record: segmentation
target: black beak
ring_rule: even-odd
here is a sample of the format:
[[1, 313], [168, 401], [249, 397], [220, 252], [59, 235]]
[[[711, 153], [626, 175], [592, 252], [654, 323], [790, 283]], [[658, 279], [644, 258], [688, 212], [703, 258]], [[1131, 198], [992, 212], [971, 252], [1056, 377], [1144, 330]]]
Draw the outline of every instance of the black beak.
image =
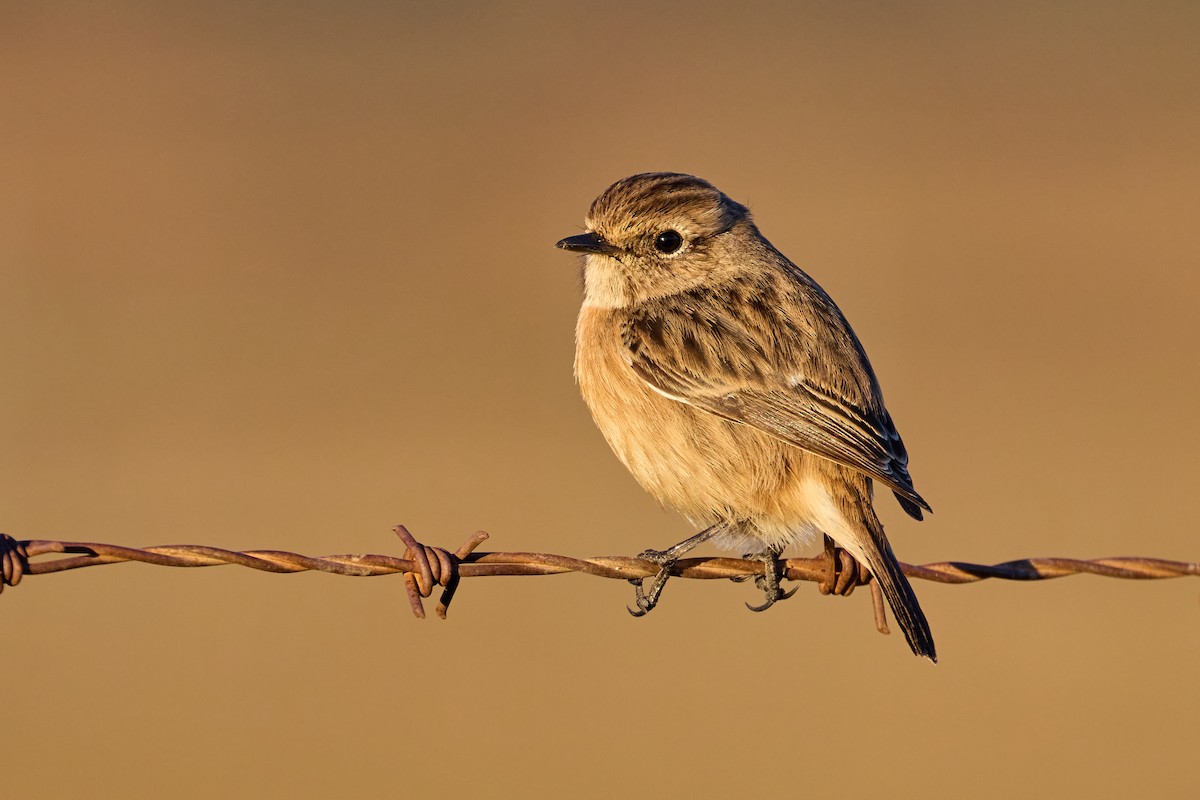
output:
[[614, 255], [620, 251], [595, 233], [590, 232], [565, 238], [556, 243], [556, 247], [569, 251], [610, 255]]

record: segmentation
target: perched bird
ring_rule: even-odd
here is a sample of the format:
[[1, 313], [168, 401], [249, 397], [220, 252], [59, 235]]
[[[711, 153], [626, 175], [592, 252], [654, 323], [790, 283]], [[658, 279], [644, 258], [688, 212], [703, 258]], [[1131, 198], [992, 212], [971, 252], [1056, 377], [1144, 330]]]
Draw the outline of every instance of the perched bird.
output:
[[590, 205], [585, 233], [560, 240], [557, 247], [584, 254], [584, 298], [577, 326], [575, 376], [597, 425], [620, 460], [653, 496], [704, 530], [669, 549], [642, 553], [662, 566], [649, 592], [637, 587], [638, 616], [654, 608], [675, 560], [708, 538], [764, 560], [764, 608], [788, 596], [780, 588], [779, 554], [789, 545], [810, 543], [824, 534], [868, 568], [878, 582], [914, 653], [937, 660], [931, 632], [914, 592], [900, 568], [872, 506], [873, 480], [891, 490], [907, 514], [919, 520], [929, 507], [912, 485], [906, 452], [862, 346], [837, 306], [819, 285], [762, 237], [746, 208], [698, 177], [673, 173], [645, 173], [615, 182]]

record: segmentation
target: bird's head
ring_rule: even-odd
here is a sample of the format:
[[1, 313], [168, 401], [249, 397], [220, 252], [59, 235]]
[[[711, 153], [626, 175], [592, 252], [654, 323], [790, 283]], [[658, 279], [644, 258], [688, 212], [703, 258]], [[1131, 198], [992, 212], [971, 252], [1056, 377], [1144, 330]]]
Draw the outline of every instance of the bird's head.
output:
[[730, 277], [738, 267], [739, 239], [746, 235], [757, 236], [747, 208], [734, 201], [702, 179], [679, 173], [644, 173], [622, 179], [608, 188], [592, 204], [585, 220], [586, 232], [557, 242], [557, 247], [584, 254], [585, 304], [603, 307], [623, 307], [656, 297], [673, 294]]

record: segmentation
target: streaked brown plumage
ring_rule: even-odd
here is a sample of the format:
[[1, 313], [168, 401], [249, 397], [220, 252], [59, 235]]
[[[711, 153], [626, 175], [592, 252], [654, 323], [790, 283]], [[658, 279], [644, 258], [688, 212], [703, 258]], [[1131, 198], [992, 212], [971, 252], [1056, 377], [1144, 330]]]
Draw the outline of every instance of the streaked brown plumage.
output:
[[883, 402], [881, 391], [862, 347], [836, 305], [818, 285], [762, 237], [745, 208], [697, 177], [670, 173], [648, 173], [620, 180], [594, 201], [585, 221], [588, 233], [563, 240], [558, 246], [585, 253], [585, 296], [577, 326], [576, 377], [596, 423], [619, 458], [652, 495], [699, 525], [712, 526], [725, 546], [771, 552], [827, 534], [876, 576], [914, 652], [936, 659], [932, 637], [920, 606], [898, 565], [872, 507], [872, 480], [883, 482], [916, 520], [928, 506], [914, 489], [907, 468], [907, 453]]

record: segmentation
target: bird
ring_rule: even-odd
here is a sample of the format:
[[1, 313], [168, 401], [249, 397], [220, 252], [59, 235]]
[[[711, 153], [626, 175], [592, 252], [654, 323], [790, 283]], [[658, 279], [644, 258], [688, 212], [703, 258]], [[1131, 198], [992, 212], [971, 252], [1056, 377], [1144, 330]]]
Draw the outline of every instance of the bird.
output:
[[675, 560], [707, 540], [765, 562], [758, 582], [766, 597], [760, 611], [795, 593], [782, 591], [779, 557], [785, 547], [810, 544], [824, 535], [865, 567], [877, 581], [914, 654], [936, 662], [936, 650], [928, 622], [873, 509], [874, 482], [890, 490], [908, 515], [920, 521], [931, 508], [916, 490], [908, 469], [908, 456], [861, 343], [828, 293], [762, 236], [748, 209], [699, 177], [675, 172], [650, 172], [619, 179], [590, 203], [584, 233], [563, 238], [555, 246], [582, 255], [583, 299], [576, 327], [575, 378], [595, 423], [617, 457], [652, 496], [702, 529], [695, 535], [666, 549], [641, 553], [660, 567], [648, 592], [636, 581], [637, 617], [656, 607]]

